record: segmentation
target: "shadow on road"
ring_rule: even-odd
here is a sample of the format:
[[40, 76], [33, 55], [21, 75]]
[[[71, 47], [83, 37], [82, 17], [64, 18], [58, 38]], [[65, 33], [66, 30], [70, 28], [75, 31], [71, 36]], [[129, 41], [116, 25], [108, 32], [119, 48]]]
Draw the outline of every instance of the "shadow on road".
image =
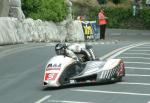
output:
[[89, 86], [93, 87], [91, 86], [96, 86], [109, 85], [117, 83], [118, 82], [111, 82], [107, 83], [109, 82], [105, 82], [103, 83], [85, 83], [75, 84], [71, 84], [58, 87], [48, 87], [41, 89], [44, 91], [52, 91], [64, 89], [72, 88], [85, 87], [91, 87]]

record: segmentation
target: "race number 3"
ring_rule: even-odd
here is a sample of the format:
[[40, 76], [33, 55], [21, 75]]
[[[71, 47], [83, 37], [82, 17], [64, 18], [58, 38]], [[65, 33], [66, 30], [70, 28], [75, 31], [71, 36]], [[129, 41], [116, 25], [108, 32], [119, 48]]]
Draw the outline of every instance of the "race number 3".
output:
[[58, 73], [46, 73], [45, 76], [45, 80], [55, 80], [57, 76]]

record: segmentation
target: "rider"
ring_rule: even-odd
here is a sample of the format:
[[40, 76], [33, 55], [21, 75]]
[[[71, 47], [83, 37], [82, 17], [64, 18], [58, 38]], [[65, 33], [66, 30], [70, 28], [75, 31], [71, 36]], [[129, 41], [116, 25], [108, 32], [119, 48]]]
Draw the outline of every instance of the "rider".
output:
[[95, 60], [95, 56], [92, 48], [91, 47], [91, 46], [83, 44], [84, 45], [80, 44], [76, 44], [78, 43], [70, 45], [59, 43], [55, 46], [55, 48], [56, 54], [59, 55], [65, 55], [77, 60], [78, 60], [78, 58], [76, 54], [78, 53], [79, 55], [80, 53], [85, 55], [87, 60], [87, 61], [94, 60]]

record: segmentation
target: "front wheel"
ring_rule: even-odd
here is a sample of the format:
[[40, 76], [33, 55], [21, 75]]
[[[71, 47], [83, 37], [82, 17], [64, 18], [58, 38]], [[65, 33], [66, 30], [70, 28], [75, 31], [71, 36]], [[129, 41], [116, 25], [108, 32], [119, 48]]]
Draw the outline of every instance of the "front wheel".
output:
[[64, 71], [59, 80], [60, 85], [63, 85], [69, 83], [69, 76], [68, 78], [67, 73], [68, 72]]
[[76, 75], [77, 75], [77, 71], [76, 70], [77, 66], [76, 63], [71, 63], [73, 64], [68, 65], [61, 75], [59, 81], [60, 85], [65, 85], [70, 83], [70, 78]]

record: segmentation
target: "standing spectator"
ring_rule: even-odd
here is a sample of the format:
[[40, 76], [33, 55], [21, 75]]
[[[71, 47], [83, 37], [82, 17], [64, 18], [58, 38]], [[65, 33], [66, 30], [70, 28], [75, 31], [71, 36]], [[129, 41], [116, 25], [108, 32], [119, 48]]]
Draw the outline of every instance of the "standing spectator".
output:
[[103, 8], [99, 10], [101, 11], [98, 13], [99, 22], [100, 28], [100, 39], [104, 39], [103, 40], [105, 39], [105, 34], [107, 22], [106, 18], [107, 19], [106, 15], [105, 17], [104, 9]]

